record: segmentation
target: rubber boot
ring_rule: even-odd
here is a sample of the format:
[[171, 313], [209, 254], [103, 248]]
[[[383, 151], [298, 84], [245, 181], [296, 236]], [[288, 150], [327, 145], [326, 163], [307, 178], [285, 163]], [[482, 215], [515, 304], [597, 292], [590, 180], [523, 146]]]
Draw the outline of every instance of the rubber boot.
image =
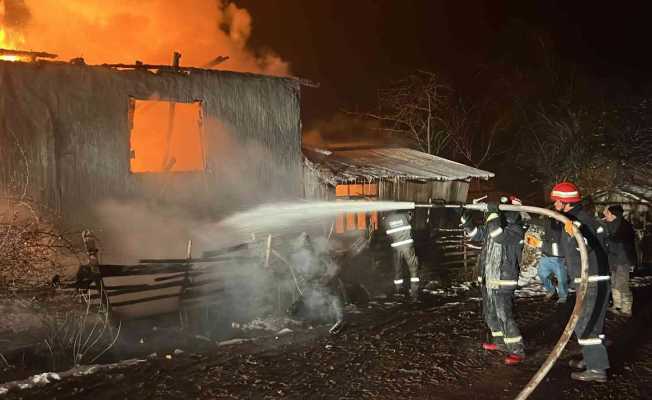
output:
[[507, 365], [515, 365], [519, 364], [523, 362], [525, 358], [525, 356], [521, 354], [517, 354], [511, 353], [513, 354], [510, 354], [505, 358], [504, 363]]
[[489, 351], [494, 351], [507, 352], [506, 347], [503, 343], [499, 343], [484, 342], [482, 345], [483, 349]]
[[409, 292], [410, 294], [410, 298], [412, 302], [419, 302], [421, 299], [421, 289], [418, 282], [412, 282], [411, 285]]

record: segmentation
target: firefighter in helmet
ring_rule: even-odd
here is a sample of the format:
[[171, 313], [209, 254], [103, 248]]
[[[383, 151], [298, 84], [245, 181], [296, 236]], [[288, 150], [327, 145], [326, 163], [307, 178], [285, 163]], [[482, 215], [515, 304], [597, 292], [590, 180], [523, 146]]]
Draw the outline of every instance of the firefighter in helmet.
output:
[[587, 210], [582, 207], [580, 194], [578, 189], [573, 183], [563, 182], [553, 186], [550, 197], [556, 210], [565, 214], [572, 222], [565, 225], [560, 242], [560, 255], [564, 257], [571, 283], [576, 286], [580, 282], [581, 268], [581, 261], [578, 246], [573, 235], [575, 230], [579, 230], [583, 237], [587, 248], [589, 269], [588, 288], [581, 312], [575, 329], [575, 333], [582, 348], [583, 360], [570, 360], [570, 367], [584, 371], [571, 373], [571, 379], [584, 381], [607, 382], [607, 376], [606, 371], [609, 367], [608, 355], [603, 340], [602, 331], [610, 294], [610, 277], [607, 254], [605, 250], [606, 231], [600, 224]]
[[383, 220], [383, 225], [385, 232], [391, 240], [391, 246], [393, 250], [394, 284], [397, 293], [402, 294], [407, 298], [418, 301], [422, 287], [422, 283], [419, 273], [419, 261], [416, 255], [411, 230], [410, 220], [408, 212], [404, 210], [399, 210], [388, 213]]
[[[491, 340], [482, 344], [484, 350], [508, 352], [508, 356], [503, 361], [508, 365], [520, 364], [525, 358], [523, 339], [512, 313], [514, 291], [517, 288], [524, 234], [523, 223], [521, 214], [517, 212], [500, 212], [496, 203], [489, 203], [484, 225], [477, 226], [474, 224], [468, 212], [463, 213], [461, 220], [466, 236], [471, 240], [484, 242], [480, 256], [481, 273], [478, 279], [481, 285], [483, 304], [483, 316], [486, 323], [491, 332]], [[515, 204], [521, 204], [519, 199], [512, 197], [503, 197], [500, 202]]]

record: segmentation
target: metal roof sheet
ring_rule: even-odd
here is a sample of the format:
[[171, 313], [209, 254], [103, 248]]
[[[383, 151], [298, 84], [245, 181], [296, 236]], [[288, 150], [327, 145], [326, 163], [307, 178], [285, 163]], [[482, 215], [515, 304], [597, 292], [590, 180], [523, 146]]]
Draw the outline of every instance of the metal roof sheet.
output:
[[359, 180], [400, 179], [448, 181], [455, 180], [466, 180], [470, 178], [488, 179], [495, 176], [492, 172], [485, 171], [443, 158], [407, 148], [373, 148], [338, 150], [324, 150], [312, 148], [304, 148], [304, 154], [314, 169], [318, 170], [323, 177], [332, 182], [342, 182]]

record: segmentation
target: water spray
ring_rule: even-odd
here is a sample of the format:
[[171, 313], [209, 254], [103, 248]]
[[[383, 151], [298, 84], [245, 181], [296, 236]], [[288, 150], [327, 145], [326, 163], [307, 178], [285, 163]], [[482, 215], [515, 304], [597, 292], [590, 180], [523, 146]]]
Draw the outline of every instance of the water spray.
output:
[[[419, 208], [443, 208], [484, 212], [489, 212], [488, 204], [477, 199], [472, 203], [467, 204], [438, 202], [425, 204], [412, 202], [380, 201], [366, 201], [308, 202], [269, 204], [233, 216], [221, 222], [217, 227], [239, 231], [254, 232], [259, 231], [268, 232], [284, 228], [292, 227], [298, 224], [332, 217], [344, 212], [369, 212], [373, 211], [384, 212], [400, 210], [413, 210]], [[578, 230], [574, 230], [573, 235], [580, 253], [581, 263], [580, 285], [576, 293], [576, 303], [570, 318], [562, 334], [547, 358], [536, 373], [518, 395], [515, 400], [524, 400], [531, 394], [556, 362], [571, 336], [579, 318], [580, 313], [583, 307], [588, 285], [588, 252], [582, 235]], [[529, 206], [508, 204], [498, 204], [498, 210], [503, 211], [525, 212], [552, 218], [566, 224], [571, 222], [567, 217], [555, 211], [543, 208]]]

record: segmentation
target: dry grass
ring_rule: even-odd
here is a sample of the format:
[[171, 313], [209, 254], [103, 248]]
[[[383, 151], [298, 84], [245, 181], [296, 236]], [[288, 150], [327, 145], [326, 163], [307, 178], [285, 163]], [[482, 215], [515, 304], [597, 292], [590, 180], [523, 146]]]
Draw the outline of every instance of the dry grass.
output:
[[63, 233], [55, 228], [57, 218], [52, 213], [35, 204], [22, 200], [0, 199], [0, 260], [0, 287], [27, 287], [42, 286], [50, 283], [53, 276], [62, 274], [66, 267], [70, 265], [79, 265], [80, 250], [71, 242], [74, 233]]

